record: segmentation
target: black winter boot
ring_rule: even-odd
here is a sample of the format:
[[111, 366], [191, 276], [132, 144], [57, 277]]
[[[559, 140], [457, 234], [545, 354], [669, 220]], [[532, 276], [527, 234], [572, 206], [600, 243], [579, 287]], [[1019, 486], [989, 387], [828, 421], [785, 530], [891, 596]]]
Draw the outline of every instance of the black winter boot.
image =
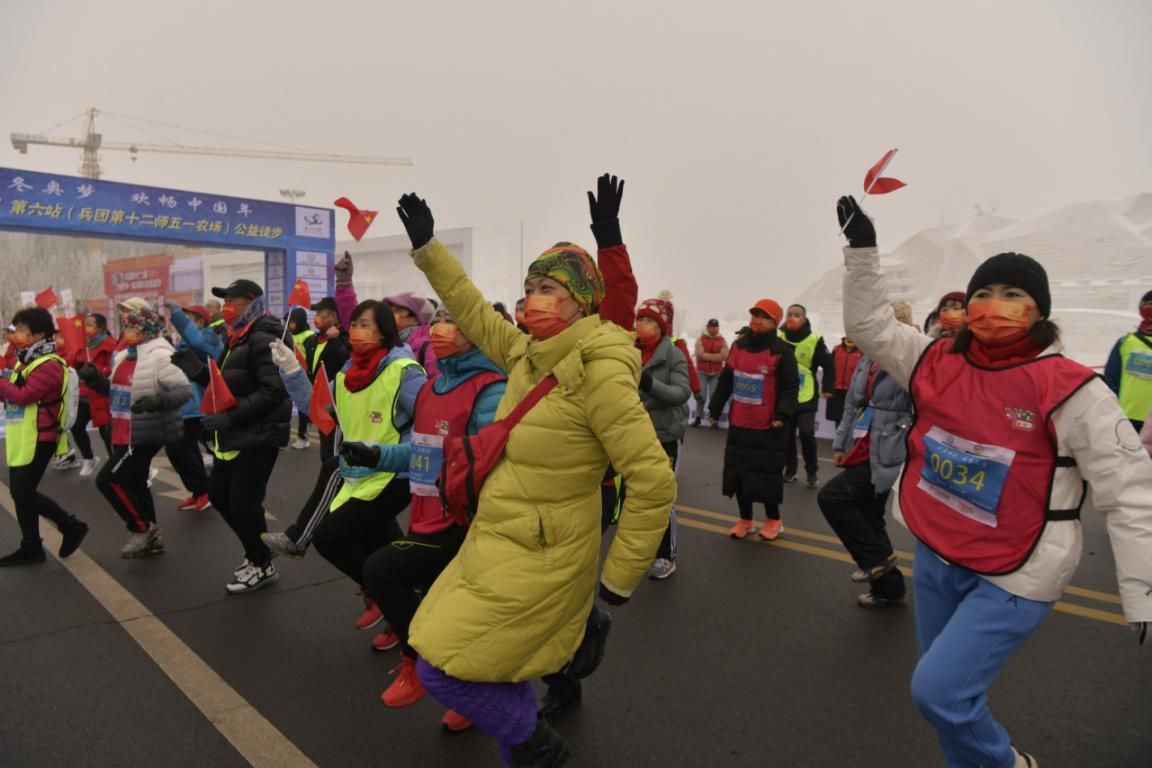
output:
[[570, 663], [568, 671], [578, 678], [585, 678], [591, 675], [600, 665], [604, 658], [607, 638], [612, 625], [612, 617], [610, 613], [594, 603], [587, 622], [586, 632]]
[[19, 549], [6, 556], [0, 558], [0, 567], [9, 567], [36, 564], [45, 562], [46, 556], [41, 545], [38, 543], [32, 546], [22, 543]]
[[570, 753], [566, 743], [559, 734], [552, 730], [545, 719], [538, 718], [535, 730], [529, 739], [511, 749], [511, 768], [557, 768], [567, 764]]
[[89, 526], [73, 516], [68, 523], [60, 529], [62, 536], [62, 541], [59, 549], [58, 556], [62, 559], [68, 557], [77, 550], [89, 531]]

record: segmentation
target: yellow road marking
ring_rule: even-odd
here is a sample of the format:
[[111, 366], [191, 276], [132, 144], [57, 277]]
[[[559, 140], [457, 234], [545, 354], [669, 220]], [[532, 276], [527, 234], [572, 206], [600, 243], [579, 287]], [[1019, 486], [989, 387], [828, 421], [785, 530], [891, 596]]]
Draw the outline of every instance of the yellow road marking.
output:
[[[315, 768], [315, 764], [278, 729], [265, 718], [145, 606], [81, 550], [61, 563], [157, 665], [192, 703], [250, 764], [259, 768]], [[53, 526], [42, 524], [41, 531], [46, 551], [53, 552], [59, 549], [60, 535]], [[0, 504], [15, 518], [15, 512], [8, 486], [0, 481]]]
[[[1128, 623], [1122, 614], [1092, 608], [1058, 600], [1054, 606], [1055, 610], [1086, 618], [1124, 626]], [[855, 563], [847, 553], [784, 539], [778, 539], [771, 542], [753, 542], [801, 552], [848, 563]], [[1075, 596], [1119, 605], [1121, 601], [1118, 595], [1070, 586], [1065, 589], [1065, 593]], [[677, 524], [728, 536], [729, 528], [680, 516]], [[734, 522], [739, 518], [676, 503], [677, 512], [684, 512], [714, 519]], [[785, 536], [797, 536], [840, 545], [839, 539], [835, 537], [786, 527]], [[914, 559], [912, 553], [895, 551], [906, 562]], [[909, 575], [913, 572], [911, 567], [902, 564], [900, 569]]]

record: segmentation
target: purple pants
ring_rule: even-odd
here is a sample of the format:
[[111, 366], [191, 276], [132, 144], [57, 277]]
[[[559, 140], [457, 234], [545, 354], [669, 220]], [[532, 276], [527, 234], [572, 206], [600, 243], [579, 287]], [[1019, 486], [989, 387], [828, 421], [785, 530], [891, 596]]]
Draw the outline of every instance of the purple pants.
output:
[[417, 672], [427, 692], [441, 704], [468, 719], [477, 727], [492, 737], [499, 745], [506, 764], [511, 764], [511, 748], [525, 742], [535, 730], [537, 718], [537, 700], [531, 683], [484, 683], [459, 680], [420, 659], [417, 663]]

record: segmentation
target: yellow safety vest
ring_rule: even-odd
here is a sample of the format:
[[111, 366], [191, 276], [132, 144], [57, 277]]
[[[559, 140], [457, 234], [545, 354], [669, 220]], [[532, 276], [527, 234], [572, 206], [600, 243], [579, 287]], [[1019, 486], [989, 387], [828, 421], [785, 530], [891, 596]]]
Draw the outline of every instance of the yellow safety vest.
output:
[[318, 369], [320, 359], [321, 360], [324, 348], [329, 340], [326, 336], [318, 337], [317, 343], [313, 350], [311, 358], [309, 362], [308, 376], [313, 379]]
[[295, 348], [302, 354], [305, 352], [304, 343], [306, 339], [312, 335], [312, 331], [306, 330], [298, 333], [292, 334]]
[[1121, 376], [1118, 396], [1121, 407], [1130, 420], [1145, 421], [1152, 410], [1152, 348], [1134, 334], [1128, 334], [1120, 345]]
[[[377, 445], [397, 445], [401, 436], [395, 424], [395, 417], [401, 383], [407, 368], [420, 365], [412, 358], [400, 358], [388, 364], [370, 385], [357, 392], [349, 392], [344, 383], [346, 375], [342, 370], [336, 377], [334, 401], [343, 439]], [[345, 476], [341, 489], [330, 505], [330, 510], [336, 510], [351, 498], [367, 501], [375, 499], [394, 478], [394, 473], [374, 472], [364, 477], [356, 478]]]
[[811, 367], [817, 347], [821, 340], [821, 336], [812, 332], [802, 341], [794, 343], [787, 339], [784, 331], [780, 331], [779, 336], [787, 343], [794, 347], [800, 381], [798, 403], [802, 405], [811, 401], [816, 396], [815, 374]]
[[[38, 403], [23, 405], [5, 403], [6, 429], [6, 460], [9, 467], [27, 466], [33, 461], [39, 436], [38, 419]], [[44, 363], [51, 360], [60, 363], [64, 368], [64, 374], [61, 395], [60, 424], [65, 423], [67, 416], [65, 412], [66, 404], [62, 399], [67, 390], [69, 371], [67, 364], [62, 358], [54, 354], [48, 354], [38, 358], [25, 367], [18, 361], [8, 380], [15, 385], [22, 378], [26, 379], [29, 374]], [[55, 455], [63, 455], [67, 450], [67, 436], [61, 428], [56, 448]]]

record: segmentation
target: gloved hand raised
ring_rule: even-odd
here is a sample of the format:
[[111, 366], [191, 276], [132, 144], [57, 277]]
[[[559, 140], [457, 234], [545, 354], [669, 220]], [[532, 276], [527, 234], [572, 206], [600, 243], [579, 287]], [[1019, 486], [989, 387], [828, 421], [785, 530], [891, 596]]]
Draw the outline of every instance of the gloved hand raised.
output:
[[375, 468], [379, 463], [381, 455], [380, 447], [376, 445], [368, 445], [361, 442], [349, 441], [341, 443], [340, 455], [348, 465], [362, 467]]
[[606, 173], [598, 178], [596, 195], [591, 191], [587, 191], [591, 220], [591, 227], [599, 248], [603, 249], [619, 245], [623, 242], [619, 224], [619, 211], [623, 195], [624, 181]]
[[423, 246], [434, 236], [434, 219], [431, 211], [426, 202], [414, 193], [402, 195], [398, 202], [397, 212], [407, 232], [414, 250], [418, 249]]
[[271, 354], [273, 360], [280, 370], [282, 372], [287, 375], [295, 374], [301, 370], [301, 366], [294, 350], [290, 348], [279, 339], [275, 339], [270, 342]]
[[853, 196], [846, 196], [840, 198], [837, 204], [837, 213], [841, 228], [851, 248], [874, 248], [877, 244], [876, 232], [873, 223], [861, 209]]
[[335, 282], [337, 286], [351, 285], [352, 281], [354, 267], [352, 258], [349, 252], [345, 251], [342, 257], [335, 263], [334, 268]]

